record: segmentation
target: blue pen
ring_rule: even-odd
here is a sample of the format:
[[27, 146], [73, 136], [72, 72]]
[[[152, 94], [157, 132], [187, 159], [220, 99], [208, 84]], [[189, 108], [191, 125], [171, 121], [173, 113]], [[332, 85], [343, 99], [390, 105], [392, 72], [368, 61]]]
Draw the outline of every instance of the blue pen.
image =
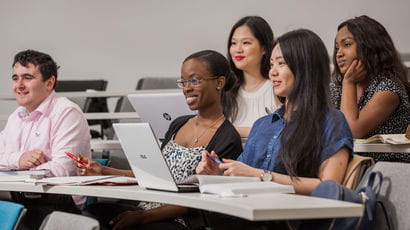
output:
[[207, 157], [211, 159], [213, 161], [219, 164], [224, 163], [222, 161], [208, 154], [207, 153]]

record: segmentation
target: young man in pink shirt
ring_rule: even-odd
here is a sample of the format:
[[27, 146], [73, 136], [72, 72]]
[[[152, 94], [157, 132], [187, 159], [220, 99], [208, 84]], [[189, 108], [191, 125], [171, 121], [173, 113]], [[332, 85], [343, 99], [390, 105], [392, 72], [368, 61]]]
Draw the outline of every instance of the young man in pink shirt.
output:
[[[79, 153], [91, 157], [90, 144], [90, 134], [87, 122], [80, 108], [66, 98], [58, 96], [54, 91], [57, 80], [57, 71], [58, 67], [54, 60], [47, 54], [32, 50], [27, 50], [19, 53], [15, 56], [12, 67], [12, 89], [19, 107], [9, 117], [4, 130], [0, 132], [0, 169], [8, 168], [15, 169], [28, 169], [33, 170], [48, 169], [52, 176], [63, 176], [76, 175], [75, 168], [70, 158], [66, 156], [66, 152]], [[46, 200], [43, 194], [12, 193], [13, 199], [26, 205], [32, 205], [36, 206], [46, 204], [53, 196], [48, 195]], [[78, 208], [84, 201], [84, 197], [72, 197]], [[66, 196], [66, 201], [76, 209], [70, 196]], [[30, 216], [30, 206], [27, 215]]]

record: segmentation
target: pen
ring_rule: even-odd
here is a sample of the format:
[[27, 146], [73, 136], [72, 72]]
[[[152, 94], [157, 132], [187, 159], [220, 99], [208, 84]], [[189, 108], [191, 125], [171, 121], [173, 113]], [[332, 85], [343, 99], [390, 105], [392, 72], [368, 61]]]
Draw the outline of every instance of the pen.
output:
[[85, 162], [76, 158], [74, 155], [68, 152], [67, 153], [66, 152], [67, 156], [71, 158], [77, 162], [85, 166], [89, 165]]
[[222, 161], [208, 154], [207, 153], [207, 157], [211, 159], [213, 161], [219, 164], [224, 163]]

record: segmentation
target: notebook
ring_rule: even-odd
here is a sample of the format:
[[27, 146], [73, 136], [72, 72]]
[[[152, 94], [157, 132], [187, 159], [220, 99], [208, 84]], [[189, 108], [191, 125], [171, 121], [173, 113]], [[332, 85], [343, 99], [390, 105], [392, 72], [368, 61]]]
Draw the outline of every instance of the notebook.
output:
[[157, 138], [164, 139], [165, 134], [168, 129], [171, 122], [176, 118], [180, 116], [187, 115], [196, 114], [196, 111], [191, 111], [186, 103], [185, 97], [182, 92], [176, 92], [174, 93], [167, 93], [133, 94], [128, 95], [128, 99], [140, 117], [143, 122], [148, 122], [151, 126]]
[[367, 143], [379, 143], [398, 144], [396, 145], [403, 144], [410, 144], [410, 139], [406, 138], [405, 135], [406, 134], [378, 134], [365, 139], [355, 139], [355, 143], [362, 143], [360, 144]]
[[192, 184], [182, 184], [184, 185], [177, 184], [173, 177], [166, 161], [162, 154], [158, 141], [149, 123], [114, 123], [113, 127], [124, 151], [124, 153], [140, 186], [149, 189], [161, 190], [179, 192], [186, 192], [199, 191], [198, 185]]

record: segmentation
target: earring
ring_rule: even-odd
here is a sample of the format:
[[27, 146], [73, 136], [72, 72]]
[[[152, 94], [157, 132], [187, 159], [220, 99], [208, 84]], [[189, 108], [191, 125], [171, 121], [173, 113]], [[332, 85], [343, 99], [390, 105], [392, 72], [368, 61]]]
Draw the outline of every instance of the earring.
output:
[[218, 92], [221, 88], [222, 87], [217, 87]]

